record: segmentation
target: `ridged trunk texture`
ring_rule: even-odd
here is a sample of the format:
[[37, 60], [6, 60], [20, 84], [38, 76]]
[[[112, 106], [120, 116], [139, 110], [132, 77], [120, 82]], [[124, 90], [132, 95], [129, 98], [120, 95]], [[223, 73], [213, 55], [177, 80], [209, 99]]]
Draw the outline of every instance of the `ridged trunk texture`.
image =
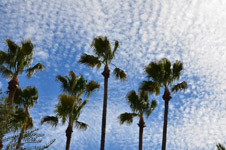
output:
[[15, 76], [8, 82], [8, 94], [9, 92], [8, 97], [8, 104], [10, 107], [13, 103], [15, 94], [17, 89], [19, 85], [18, 78], [19, 77]]
[[101, 139], [101, 143], [100, 150], [104, 150], [105, 148], [105, 142], [106, 126], [106, 122], [107, 108], [107, 104], [108, 88], [108, 79], [110, 75], [110, 71], [108, 65], [106, 64], [103, 72], [102, 73], [103, 77], [104, 75], [104, 97], [103, 106], [102, 121], [102, 126]]
[[165, 100], [165, 106], [164, 117], [163, 130], [162, 145], [162, 150], [166, 150], [167, 133], [167, 129], [168, 115], [169, 102], [171, 98], [172, 98], [170, 93], [167, 87], [166, 86], [165, 91], [163, 97], [164, 102]]
[[73, 131], [72, 126], [74, 125], [69, 124], [66, 130], [66, 138], [67, 136], [66, 145], [66, 150], [70, 150], [70, 146], [72, 133]]
[[139, 123], [138, 122], [139, 130], [139, 150], [142, 150], [143, 144], [143, 128], [145, 127], [145, 123], [143, 117], [141, 117]]

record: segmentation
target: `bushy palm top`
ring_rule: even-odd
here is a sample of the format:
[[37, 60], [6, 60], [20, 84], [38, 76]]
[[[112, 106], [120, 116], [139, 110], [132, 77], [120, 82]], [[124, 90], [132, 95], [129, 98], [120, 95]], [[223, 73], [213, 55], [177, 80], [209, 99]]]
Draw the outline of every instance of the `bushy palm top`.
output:
[[150, 64], [145, 67], [145, 72], [147, 76], [148, 80], [149, 81], [143, 81], [140, 89], [145, 91], [149, 91], [151, 94], [154, 93], [157, 95], [160, 93], [160, 89], [161, 87], [165, 88], [172, 87], [170, 91], [175, 92], [187, 89], [187, 83], [184, 81], [177, 83], [175, 82], [180, 78], [183, 68], [183, 63], [179, 61], [177, 61], [172, 65], [170, 61], [168, 59], [164, 58], [159, 61], [155, 61], [150, 63]]
[[28, 77], [30, 78], [33, 74], [34, 72], [43, 70], [44, 68], [44, 66], [42, 64], [38, 63], [32, 67], [30, 67], [30, 66], [32, 62], [34, 51], [34, 46], [30, 40], [24, 40], [21, 42], [22, 46], [20, 46], [15, 43], [9, 39], [8, 40], [7, 38], [6, 43], [8, 47], [8, 52], [0, 51], [0, 73], [1, 73], [3, 77], [11, 78], [14, 76], [16, 76], [21, 73], [26, 72]]
[[[115, 59], [115, 54], [119, 46], [119, 42], [117, 41], [115, 41], [113, 50], [111, 47], [111, 45], [107, 37], [99, 36], [95, 38], [94, 38], [92, 42], [91, 47], [93, 49], [94, 55], [90, 55], [85, 53], [83, 54], [82, 55], [79, 61], [80, 63], [85, 64], [92, 68], [96, 67], [98, 70], [101, 66], [102, 65], [108, 65], [113, 63], [111, 63], [113, 59], [114, 57]], [[116, 66], [113, 72], [113, 73], [116, 79], [119, 79], [123, 81], [126, 79], [126, 75], [124, 71], [117, 67]]]
[[120, 124], [127, 123], [127, 124], [131, 124], [133, 122], [133, 118], [135, 117], [139, 117], [140, 118], [144, 116], [149, 117], [152, 112], [156, 107], [157, 106], [157, 102], [156, 100], [152, 100], [151, 103], [150, 103], [148, 95], [146, 92], [142, 92], [142, 91], [138, 94], [133, 90], [127, 94], [127, 101], [132, 111], [132, 113], [124, 113], [119, 116]]
[[69, 77], [68, 75], [64, 76], [59, 75], [56, 77], [57, 81], [60, 81], [61, 85], [61, 89], [65, 92], [72, 96], [76, 98], [79, 98], [83, 95], [81, 94], [85, 94], [85, 96], [89, 96], [96, 90], [101, 86], [96, 82], [92, 80], [89, 83], [87, 80], [86, 81], [82, 75], [78, 76], [72, 71], [70, 71], [69, 73]]

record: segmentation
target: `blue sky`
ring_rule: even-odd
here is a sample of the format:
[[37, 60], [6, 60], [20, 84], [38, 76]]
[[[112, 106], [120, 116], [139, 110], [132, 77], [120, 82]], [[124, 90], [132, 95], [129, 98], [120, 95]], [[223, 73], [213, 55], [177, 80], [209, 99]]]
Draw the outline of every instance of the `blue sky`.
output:
[[[88, 150], [99, 150], [103, 92], [103, 78], [101, 74], [103, 68], [92, 70], [83, 65], [76, 63], [83, 52], [92, 54], [90, 46], [93, 38], [100, 35], [107, 36], [112, 43], [117, 39], [120, 43], [114, 63], [126, 72], [128, 77], [125, 83], [114, 80], [112, 76], [109, 81], [109, 89], [106, 136], [106, 150], [134, 150], [138, 148], [138, 119], [130, 126], [124, 125], [120, 126], [117, 118], [119, 114], [130, 110], [126, 103], [125, 96], [132, 89], [137, 90], [139, 84], [145, 77], [143, 70], [148, 63], [165, 57], [172, 61], [179, 60], [184, 61], [184, 70], [181, 80], [187, 80], [189, 87], [187, 91], [174, 95], [170, 103], [168, 127], [167, 148], [171, 150], [198, 150], [215, 149], [216, 143], [226, 141], [226, 95], [226, 44], [226, 1], [222, 0], [163, 0], [159, 1], [151, 0], [84, 0], [80, 1], [72, 0], [0, 0], [0, 50], [6, 50], [5, 38], [9, 38], [18, 43], [25, 38], [30, 38], [35, 46], [36, 51], [33, 64], [40, 62], [47, 67], [44, 71], [35, 75], [29, 80], [23, 75], [19, 77], [20, 87], [35, 85], [39, 91], [39, 104], [30, 111], [37, 128], [46, 135], [45, 140], [57, 139], [50, 149], [65, 149], [65, 132], [66, 126], [60, 126], [53, 128], [47, 125], [39, 126], [40, 118], [47, 115], [52, 115], [59, 94], [61, 94], [60, 85], [55, 80], [56, 75], [66, 75], [71, 69], [77, 74], [82, 74], [88, 79], [98, 81], [101, 85], [100, 90], [91, 97], [81, 116], [80, 120], [85, 122], [90, 126], [85, 132], [74, 129], [72, 138], [71, 149]], [[144, 150], [159, 149], [161, 144], [164, 104], [161, 96], [155, 97], [158, 101], [158, 106], [151, 116], [146, 121], [147, 126], [144, 130]], [[0, 77], [0, 86], [6, 91], [7, 84], [6, 80]]]

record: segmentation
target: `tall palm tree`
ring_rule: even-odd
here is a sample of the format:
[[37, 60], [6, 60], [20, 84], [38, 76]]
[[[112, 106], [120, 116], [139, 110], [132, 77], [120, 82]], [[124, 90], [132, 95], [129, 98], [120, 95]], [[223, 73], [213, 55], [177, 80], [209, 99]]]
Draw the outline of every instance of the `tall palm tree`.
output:
[[54, 116], [47, 116], [42, 119], [41, 123], [47, 122], [48, 123], [52, 124], [52, 126], [56, 126], [58, 122], [58, 118], [61, 118], [63, 125], [67, 119], [68, 123], [68, 126], [66, 130], [66, 135], [67, 139], [66, 144], [66, 150], [69, 150], [70, 146], [71, 137], [73, 130], [73, 125], [75, 122], [75, 127], [79, 129], [86, 129], [87, 125], [84, 123], [78, 121], [78, 119], [80, 115], [81, 110], [87, 102], [87, 100], [83, 101], [82, 101], [81, 97], [84, 93], [84, 96], [88, 97], [101, 86], [96, 82], [92, 80], [90, 82], [86, 81], [82, 75], [78, 76], [72, 71], [71, 72], [70, 70], [69, 75], [64, 76], [59, 75], [55, 78], [59, 81], [60, 81], [62, 90], [68, 94], [63, 94], [59, 96], [59, 103], [56, 107], [56, 113], [57, 113], [56, 117]]
[[[110, 76], [110, 72], [109, 65], [112, 64], [112, 60], [115, 58], [115, 54], [119, 45], [119, 41], [115, 41], [113, 50], [112, 51], [111, 45], [107, 37], [99, 36], [95, 38], [94, 38], [92, 42], [91, 47], [93, 49], [94, 55], [90, 55], [85, 53], [83, 54], [82, 55], [79, 61], [80, 63], [85, 64], [92, 68], [96, 67], [98, 69], [102, 66], [100, 65], [104, 65], [104, 70], [102, 73], [102, 74], [104, 78], [104, 94], [102, 120], [102, 125], [101, 140], [101, 144], [100, 149], [103, 150], [104, 150], [105, 144], [106, 121], [107, 107], [108, 86], [108, 79]], [[116, 68], [114, 64], [113, 65], [115, 68], [113, 72], [114, 75], [116, 79], [120, 79], [121, 81], [125, 81], [126, 77], [126, 76], [125, 72], [117, 67]]]
[[126, 123], [129, 125], [133, 122], [133, 118], [136, 117], [140, 118], [139, 119], [139, 124], [138, 122], [139, 130], [139, 150], [142, 150], [143, 136], [143, 128], [145, 127], [144, 116], [144, 115], [148, 118], [154, 109], [156, 108], [157, 104], [156, 100], [152, 100], [150, 104], [149, 98], [148, 95], [147, 91], [146, 93], [142, 91], [138, 94], [133, 90], [127, 94], [127, 101], [130, 106], [132, 113], [125, 112], [118, 117], [120, 121], [120, 124]]
[[61, 94], [59, 97], [59, 102], [56, 106], [55, 113], [56, 111], [56, 116], [47, 116], [42, 119], [41, 123], [42, 125], [45, 121], [46, 122], [54, 126], [56, 126], [58, 123], [58, 118], [60, 118], [62, 122], [62, 124], [65, 124], [67, 121], [68, 125], [66, 131], [65, 130], [67, 139], [66, 142], [66, 150], [69, 150], [70, 148], [71, 137], [72, 135], [73, 130], [73, 126], [78, 129], [81, 130], [86, 130], [88, 126], [87, 124], [79, 121], [78, 120], [79, 117], [82, 109], [86, 104], [88, 101], [89, 100], [84, 100], [84, 102], [81, 98], [76, 101], [75, 100], [73, 96], [70, 96], [66, 94]]
[[[167, 130], [168, 112], [169, 102], [172, 97], [171, 96], [171, 92], [175, 93], [179, 91], [185, 90], [188, 87], [186, 81], [183, 81], [179, 83], [176, 83], [180, 78], [183, 68], [183, 63], [180, 61], [176, 61], [172, 66], [171, 63], [168, 59], [164, 58], [160, 60], [152, 62], [148, 65], [145, 68], [145, 72], [147, 76], [148, 80], [142, 82], [140, 89], [144, 91], [148, 91], [150, 94], [155, 93], [156, 95], [160, 94], [160, 88], [164, 88], [164, 93], [162, 97], [165, 103], [164, 119], [163, 128], [162, 148], [162, 150], [166, 150], [166, 140]], [[171, 90], [168, 89], [171, 88]]]
[[20, 149], [21, 145], [21, 141], [22, 141], [25, 130], [29, 129], [29, 128], [33, 127], [33, 122], [31, 117], [30, 116], [29, 109], [33, 107], [35, 103], [36, 105], [38, 101], [38, 92], [36, 88], [34, 87], [27, 87], [22, 90], [23, 89], [18, 88], [15, 95], [15, 99], [14, 101], [18, 106], [22, 107], [25, 115], [25, 119], [23, 124], [22, 125], [20, 133], [16, 147], [16, 149]]
[[10, 107], [13, 103], [16, 90], [18, 88], [19, 84], [18, 79], [18, 75], [24, 73], [22, 72], [26, 72], [28, 77], [30, 78], [36, 71], [40, 71], [44, 69], [44, 67], [42, 64], [38, 63], [32, 67], [30, 67], [30, 66], [32, 62], [34, 51], [34, 46], [30, 40], [22, 40], [21, 44], [23, 45], [21, 47], [9, 39], [8, 40], [7, 38], [6, 43], [8, 47], [8, 52], [0, 51], [0, 73], [3, 77], [11, 79], [8, 83], [8, 94], [9, 92], [8, 99], [8, 103]]

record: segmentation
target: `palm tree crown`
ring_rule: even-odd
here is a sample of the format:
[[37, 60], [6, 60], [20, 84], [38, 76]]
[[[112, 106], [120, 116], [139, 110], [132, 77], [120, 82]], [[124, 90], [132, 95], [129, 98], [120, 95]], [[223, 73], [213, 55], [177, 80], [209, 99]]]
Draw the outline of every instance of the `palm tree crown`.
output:
[[29, 66], [31, 65], [33, 58], [34, 50], [34, 46], [30, 40], [24, 40], [21, 42], [22, 46], [21, 47], [9, 39], [8, 40], [7, 38], [6, 43], [8, 47], [8, 52], [0, 51], [0, 73], [3, 77], [11, 79], [8, 83], [8, 90], [9, 94], [8, 97], [8, 101], [9, 105], [12, 105], [14, 98], [17, 87], [18, 89], [19, 84], [18, 79], [18, 75], [24, 73], [22, 72], [26, 72], [28, 77], [30, 78], [36, 71], [40, 71], [44, 69], [44, 67], [42, 64], [38, 63], [32, 67]]
[[[119, 46], [119, 42], [117, 40], [115, 41], [113, 50], [112, 51], [111, 45], [107, 37], [99, 36], [95, 38], [94, 38], [92, 42], [91, 47], [93, 49], [94, 55], [91, 55], [84, 53], [81, 57], [79, 61], [80, 63], [85, 64], [92, 68], [96, 67], [98, 70], [101, 66], [102, 65], [107, 65], [111, 64], [112, 60], [115, 58], [115, 54]], [[117, 67], [116, 66], [113, 72], [113, 73], [116, 79], [119, 79], [123, 81], [126, 79], [126, 75], [124, 71]]]
[[119, 116], [120, 124], [122, 124], [126, 123], [130, 125], [133, 121], [133, 120], [134, 117], [138, 117], [140, 120], [138, 125], [140, 129], [139, 132], [139, 150], [142, 150], [143, 129], [145, 127], [144, 116], [149, 117], [152, 112], [156, 107], [157, 105], [157, 101], [152, 99], [151, 104], [149, 100], [148, 93], [141, 90], [139, 94], [138, 94], [133, 90], [127, 94], [127, 101], [132, 111], [132, 113], [124, 113]]

